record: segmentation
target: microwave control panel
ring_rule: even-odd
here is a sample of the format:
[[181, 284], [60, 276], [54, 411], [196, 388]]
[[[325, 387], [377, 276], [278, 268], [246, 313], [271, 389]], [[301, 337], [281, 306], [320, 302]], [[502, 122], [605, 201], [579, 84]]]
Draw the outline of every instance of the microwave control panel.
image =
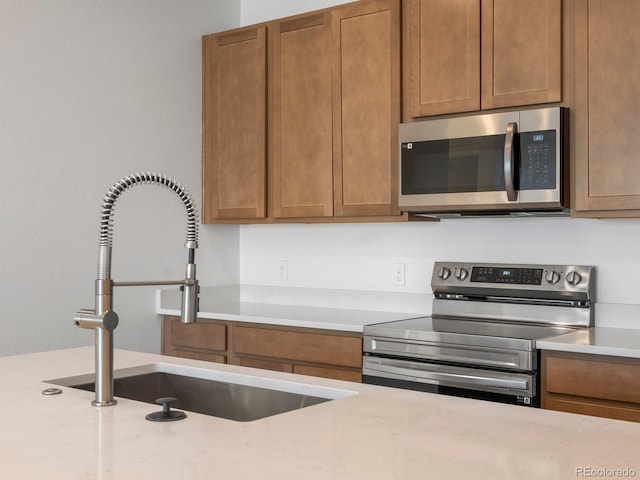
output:
[[556, 188], [556, 130], [544, 130], [546, 131], [524, 132], [519, 132], [520, 152], [521, 159], [519, 176], [520, 180], [519, 185], [520, 190], [533, 190], [552, 189]]

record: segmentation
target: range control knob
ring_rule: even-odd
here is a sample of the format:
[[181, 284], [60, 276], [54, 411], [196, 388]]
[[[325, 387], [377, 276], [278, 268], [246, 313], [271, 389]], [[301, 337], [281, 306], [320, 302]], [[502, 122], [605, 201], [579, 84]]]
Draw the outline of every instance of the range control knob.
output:
[[548, 283], [554, 285], [558, 283], [561, 277], [559, 273], [555, 271], [550, 271], [546, 273], [545, 278]]
[[570, 271], [566, 276], [566, 280], [568, 284], [572, 286], [576, 286], [581, 282], [582, 278], [582, 277], [579, 273], [575, 271]]
[[450, 269], [449, 269], [446, 267], [442, 267], [438, 270], [437, 275], [438, 277], [443, 280], [447, 280], [450, 277], [451, 273]]
[[463, 281], [468, 277], [468, 270], [464, 268], [460, 268], [455, 270], [455, 276], [458, 280]]

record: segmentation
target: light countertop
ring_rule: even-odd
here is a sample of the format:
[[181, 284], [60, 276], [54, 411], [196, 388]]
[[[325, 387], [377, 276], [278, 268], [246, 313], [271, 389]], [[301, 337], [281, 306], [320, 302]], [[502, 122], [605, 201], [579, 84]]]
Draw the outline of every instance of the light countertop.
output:
[[640, 330], [636, 329], [596, 327], [586, 330], [578, 331], [537, 341], [536, 345], [538, 349], [582, 353], [590, 354], [640, 358]]
[[355, 391], [359, 394], [252, 422], [238, 422], [190, 413], [185, 421], [158, 424], [144, 420], [145, 415], [159, 406], [121, 399], [116, 407], [92, 408], [93, 393], [64, 387], [61, 395], [43, 397], [44, 380], [93, 372], [93, 347], [0, 358], [0, 383], [2, 390], [0, 449], [2, 478], [21, 479], [184, 479], [350, 479], [563, 479], [598, 476], [598, 472], [627, 472], [627, 476], [640, 476], [640, 424], [453, 397], [181, 359], [123, 351], [115, 351], [116, 369], [160, 362], [191, 366], [223, 372]]
[[[242, 322], [265, 323], [276, 325], [324, 329], [341, 331], [362, 332], [364, 325], [411, 318], [418, 316], [406, 313], [385, 312], [305, 306], [269, 304], [265, 303], [236, 302], [234, 303], [201, 305], [199, 310], [198, 317]], [[180, 310], [167, 309], [157, 313], [180, 316]]]
[[[324, 299], [323, 306], [273, 303], [266, 301], [244, 301], [236, 295], [217, 296], [214, 301], [209, 295], [201, 294], [200, 299], [198, 318], [255, 323], [263, 323], [275, 325], [345, 331], [362, 333], [364, 325], [418, 317], [426, 315], [418, 313], [385, 311], [356, 308], [331, 308], [325, 305], [339, 304], [338, 299], [332, 303], [331, 298]], [[180, 296], [174, 291], [163, 290], [158, 292], [156, 304], [156, 314], [180, 316]]]

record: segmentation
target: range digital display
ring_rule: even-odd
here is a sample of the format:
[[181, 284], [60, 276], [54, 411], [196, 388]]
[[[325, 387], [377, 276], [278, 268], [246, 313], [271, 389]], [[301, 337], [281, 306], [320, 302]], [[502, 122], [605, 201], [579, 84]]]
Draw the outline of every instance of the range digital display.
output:
[[478, 267], [472, 267], [470, 282], [519, 284], [524, 285], [541, 285], [543, 273], [543, 269], [533, 268], [519, 268], [497, 267], [487, 267], [482, 266]]

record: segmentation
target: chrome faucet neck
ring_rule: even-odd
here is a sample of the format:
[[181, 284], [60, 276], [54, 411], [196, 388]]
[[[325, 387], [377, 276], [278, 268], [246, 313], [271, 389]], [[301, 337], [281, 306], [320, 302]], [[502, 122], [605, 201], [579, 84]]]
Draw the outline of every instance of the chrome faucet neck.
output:
[[[107, 193], [103, 202], [100, 227], [100, 239], [98, 259], [98, 272], [95, 284], [95, 306], [93, 310], [79, 310], [74, 318], [75, 326], [95, 330], [95, 399], [92, 404], [99, 407], [115, 405], [113, 386], [113, 332], [118, 324], [118, 315], [112, 310], [113, 286], [165, 285], [180, 285], [183, 291], [181, 310], [183, 323], [195, 323], [197, 315], [199, 286], [196, 279], [195, 252], [198, 229], [196, 208], [190, 194], [177, 182], [169, 177], [155, 173], [146, 172], [133, 174], [118, 181]], [[115, 202], [122, 193], [132, 187], [140, 184], [154, 184], [168, 188], [178, 195], [183, 202], [187, 212], [187, 235], [185, 246], [188, 250], [188, 258], [184, 280], [129, 282], [114, 282], [111, 278], [112, 220]]]

